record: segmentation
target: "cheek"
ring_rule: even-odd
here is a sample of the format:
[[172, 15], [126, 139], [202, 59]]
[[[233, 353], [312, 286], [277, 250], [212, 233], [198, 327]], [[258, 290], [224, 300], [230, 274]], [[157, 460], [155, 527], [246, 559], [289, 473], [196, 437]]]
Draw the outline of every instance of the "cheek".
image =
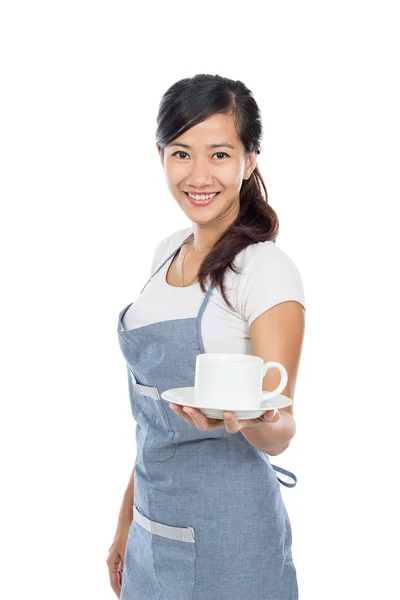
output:
[[164, 166], [164, 172], [166, 177], [168, 181], [170, 181], [173, 185], [181, 182], [183, 177], [185, 176], [186, 171], [185, 166], [178, 163], [172, 163], [167, 161]]
[[235, 188], [237, 189], [241, 187], [242, 181], [242, 166], [237, 163], [231, 163], [226, 168], [223, 173], [221, 171], [221, 182], [227, 187]]

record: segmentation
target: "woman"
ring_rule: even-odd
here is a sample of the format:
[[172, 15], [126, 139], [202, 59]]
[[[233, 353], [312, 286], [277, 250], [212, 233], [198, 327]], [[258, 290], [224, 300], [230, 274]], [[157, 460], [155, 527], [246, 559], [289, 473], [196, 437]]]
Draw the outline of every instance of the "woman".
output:
[[[248, 353], [284, 364], [289, 380], [282, 394], [293, 398], [304, 332], [305, 305], [302, 281], [294, 262], [275, 244], [279, 226], [277, 215], [268, 204], [265, 186], [256, 163], [262, 135], [259, 108], [245, 84], [215, 75], [198, 75], [174, 83], [161, 99], [157, 124], [157, 148], [170, 192], [193, 225], [162, 238], [155, 249], [150, 277], [136, 301], [120, 311], [118, 322], [119, 343], [126, 363], [132, 413], [136, 423], [137, 458], [122, 504], [116, 534], [107, 559], [112, 588], [122, 600], [294, 600], [298, 598], [297, 578], [291, 551], [291, 526], [281, 494], [279, 482], [292, 486], [277, 478], [276, 471], [296, 476], [271, 464], [268, 455], [276, 456], [287, 448], [296, 430], [292, 406], [263, 414], [259, 419], [238, 420], [232, 411], [224, 411], [224, 419], [208, 419], [198, 410], [166, 402], [159, 396], [167, 389], [194, 385], [196, 355], [206, 352]], [[272, 368], [263, 379], [263, 389], [275, 389], [281, 374]]]

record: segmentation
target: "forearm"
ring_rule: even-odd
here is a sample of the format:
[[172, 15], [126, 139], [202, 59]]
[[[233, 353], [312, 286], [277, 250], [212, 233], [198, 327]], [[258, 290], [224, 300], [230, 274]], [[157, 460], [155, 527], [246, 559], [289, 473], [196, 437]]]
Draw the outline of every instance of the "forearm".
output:
[[294, 437], [296, 430], [296, 424], [293, 415], [285, 411], [280, 411], [280, 417], [278, 421], [274, 423], [260, 422], [255, 422], [252, 425], [241, 430], [242, 434], [250, 444], [268, 454], [274, 456], [282, 453], [289, 446], [290, 440]]
[[133, 517], [133, 510], [134, 488], [134, 468], [133, 468], [126, 490], [124, 494], [119, 514], [118, 523], [122, 522], [124, 523], [132, 521]]

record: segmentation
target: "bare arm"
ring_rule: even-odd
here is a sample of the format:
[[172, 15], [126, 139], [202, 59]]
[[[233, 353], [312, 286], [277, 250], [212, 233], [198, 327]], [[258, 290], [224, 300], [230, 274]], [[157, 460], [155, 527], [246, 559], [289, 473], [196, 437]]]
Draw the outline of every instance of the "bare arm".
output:
[[120, 527], [126, 527], [126, 525], [131, 523], [133, 519], [133, 510], [134, 488], [134, 468], [133, 468], [126, 490], [124, 494], [123, 499], [119, 513], [117, 529]]
[[134, 468], [133, 468], [126, 490], [124, 494], [122, 504], [119, 513], [118, 521], [113, 541], [108, 552], [107, 561], [111, 586], [119, 599], [122, 586], [122, 571], [124, 564], [124, 558], [127, 541], [133, 518], [134, 478]]
[[[253, 321], [250, 327], [252, 354], [263, 358], [264, 362], [277, 361], [285, 367], [288, 374], [288, 382], [281, 394], [290, 397], [293, 403], [297, 374], [299, 367], [305, 328], [305, 312], [303, 307], [298, 301], [287, 301], [276, 305], [263, 313]], [[296, 432], [296, 425], [293, 413], [293, 404], [285, 408], [279, 409], [280, 419], [273, 423], [256, 423], [253, 427], [245, 428], [240, 432], [252, 445], [270, 455], [275, 456], [283, 452], [289, 445]], [[275, 368], [267, 371], [262, 383], [262, 390], [270, 390], [276, 388], [280, 380], [280, 374]]]

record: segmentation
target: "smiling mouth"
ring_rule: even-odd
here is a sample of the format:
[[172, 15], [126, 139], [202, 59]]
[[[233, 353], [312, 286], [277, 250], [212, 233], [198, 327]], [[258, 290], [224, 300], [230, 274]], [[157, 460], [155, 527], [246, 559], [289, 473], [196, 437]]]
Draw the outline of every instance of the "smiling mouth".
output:
[[184, 191], [185, 194], [187, 195], [191, 194], [193, 196], [205, 196], [216, 195], [220, 193], [219, 191], [215, 192], [201, 193], [196, 193]]
[[[195, 206], [205, 206], [213, 202], [216, 197], [220, 192], [216, 192], [209, 198], [202, 199], [198, 199], [198, 200], [190, 196], [188, 192], [185, 191], [186, 196], [189, 202], [190, 203]], [[199, 194], [199, 196], [207, 196], [210, 194]]]

